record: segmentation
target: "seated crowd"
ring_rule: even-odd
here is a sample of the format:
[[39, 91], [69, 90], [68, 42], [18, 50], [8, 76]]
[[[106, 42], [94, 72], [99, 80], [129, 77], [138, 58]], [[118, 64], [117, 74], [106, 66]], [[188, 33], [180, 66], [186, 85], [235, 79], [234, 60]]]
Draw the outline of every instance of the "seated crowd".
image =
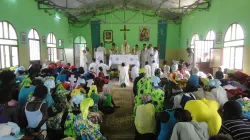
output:
[[27, 70], [22, 66], [12, 71], [10, 70], [1, 70], [0, 75], [0, 140], [29, 139], [39, 140], [52, 139], [56, 140], [63, 139], [92, 140], [102, 140], [106, 139], [100, 131], [100, 126], [104, 114], [109, 114], [114, 112], [116, 107], [112, 98], [108, 84], [110, 80], [104, 76], [103, 68], [99, 67], [98, 74], [94, 72], [92, 67], [90, 67], [88, 72], [85, 72], [83, 68], [68, 64], [59, 63], [50, 63], [42, 69], [31, 67]]
[[182, 61], [178, 64], [175, 60], [172, 67], [168, 66], [166, 61], [164, 61], [162, 70], [159, 68], [155, 70], [153, 76], [147, 74], [147, 61], [144, 68], [139, 69], [139, 76], [134, 79], [133, 91], [135, 96], [134, 116], [134, 121], [136, 129], [136, 139], [149, 140], [157, 139], [160, 140], [250, 140], [250, 124], [248, 120], [250, 119], [250, 76], [242, 72], [220, 68], [214, 75], [202, 73], [198, 68], [193, 67], [190, 72], [187, 69], [188, 64]]

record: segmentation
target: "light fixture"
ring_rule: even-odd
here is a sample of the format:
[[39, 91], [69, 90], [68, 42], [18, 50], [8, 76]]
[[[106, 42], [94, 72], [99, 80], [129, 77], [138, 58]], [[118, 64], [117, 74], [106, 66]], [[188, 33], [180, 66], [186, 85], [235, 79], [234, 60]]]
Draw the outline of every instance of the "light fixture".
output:
[[58, 20], [61, 18], [57, 15], [55, 15], [55, 19], [59, 19]]

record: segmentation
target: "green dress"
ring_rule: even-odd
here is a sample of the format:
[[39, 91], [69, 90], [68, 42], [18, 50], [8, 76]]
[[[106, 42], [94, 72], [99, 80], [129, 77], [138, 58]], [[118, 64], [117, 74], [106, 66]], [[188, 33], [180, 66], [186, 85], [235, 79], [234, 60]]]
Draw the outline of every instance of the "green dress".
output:
[[152, 81], [151, 78], [147, 77], [143, 77], [145, 78], [140, 79], [137, 84], [138, 94], [136, 97], [135, 95], [134, 117], [135, 116], [136, 110], [136, 109], [139, 105], [143, 104], [142, 99], [142, 97], [148, 94], [150, 94], [152, 98], [152, 104], [154, 105], [155, 109], [156, 112], [160, 112], [163, 111], [164, 105], [164, 100], [165, 94], [164, 90], [158, 87], [153, 87]]

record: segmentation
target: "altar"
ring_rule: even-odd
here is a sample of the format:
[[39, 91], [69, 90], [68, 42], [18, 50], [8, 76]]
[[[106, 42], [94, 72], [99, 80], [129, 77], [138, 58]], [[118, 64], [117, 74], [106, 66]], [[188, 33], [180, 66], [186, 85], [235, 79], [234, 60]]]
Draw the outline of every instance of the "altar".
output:
[[121, 63], [125, 62], [125, 64], [134, 65], [138, 63], [139, 61], [138, 55], [133, 55], [127, 54], [129, 55], [110, 55], [109, 60], [109, 66], [111, 66], [113, 64], [123, 64]]

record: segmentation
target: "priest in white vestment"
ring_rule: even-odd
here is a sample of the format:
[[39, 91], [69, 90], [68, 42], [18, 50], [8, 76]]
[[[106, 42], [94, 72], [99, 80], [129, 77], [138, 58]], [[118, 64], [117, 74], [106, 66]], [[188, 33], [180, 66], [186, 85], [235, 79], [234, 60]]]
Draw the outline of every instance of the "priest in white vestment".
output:
[[154, 52], [153, 53], [152, 60], [155, 60], [155, 63], [157, 63], [159, 69], [159, 54], [157, 48], [158, 47], [154, 47]]
[[124, 64], [126, 63], [122, 63], [119, 67], [120, 74], [119, 75], [119, 84], [121, 87], [125, 87], [129, 85], [129, 76], [128, 72], [129, 70], [129, 66], [127, 65]]
[[130, 47], [126, 40], [125, 40], [123, 44], [121, 46], [121, 54], [130, 54]]
[[106, 59], [106, 49], [103, 45], [103, 43], [100, 43], [100, 45], [97, 49], [97, 52], [103, 52], [104, 58], [103, 62], [104, 60], [105, 64], [107, 62]]
[[88, 59], [86, 53], [87, 55], [87, 51], [85, 50], [81, 51], [83, 52], [82, 55], [82, 60], [79, 62], [81, 62], [80, 66], [83, 67], [85, 72], [89, 71], [88, 70]]
[[151, 66], [151, 73], [153, 77], [155, 75], [155, 71], [158, 67], [159, 68], [157, 63], [155, 61], [154, 59], [153, 62]]
[[93, 71], [91, 72], [95, 72], [97, 76], [98, 63], [97, 65], [96, 60], [94, 57], [92, 60], [92, 62], [89, 66], [89, 70], [91, 68], [93, 68]]
[[151, 67], [148, 63], [148, 61], [146, 61], [145, 64], [144, 68], [146, 69], [146, 75], [147, 77], [151, 77], [151, 73], [152, 75], [151, 71]]
[[99, 68], [100, 67], [102, 67], [104, 75], [104, 76], [108, 76], [107, 70], [108, 71], [110, 69], [108, 65], [102, 62], [104, 61], [100, 60], [100, 62], [98, 66], [98, 71], [97, 75], [99, 75], [99, 71], [100, 73]]
[[147, 44], [143, 44], [143, 47], [141, 51], [141, 60], [140, 58], [141, 62], [141, 67], [143, 68], [145, 66], [145, 62], [146, 62], [148, 58], [147, 59], [148, 55], [146, 45]]
[[132, 67], [131, 74], [132, 81], [134, 81], [135, 78], [139, 76], [139, 62], [138, 60], [137, 64], [136, 64]]
[[148, 59], [149, 65], [151, 65], [153, 60], [155, 60], [153, 58], [154, 50], [152, 46], [152, 44], [149, 44], [147, 52], [148, 54]]
[[189, 64], [188, 69], [190, 72], [192, 68], [195, 67], [194, 57], [194, 53], [192, 49], [193, 48], [187, 48], [186, 51], [187, 51], [189, 55], [188, 56], [188, 62], [187, 63]]

